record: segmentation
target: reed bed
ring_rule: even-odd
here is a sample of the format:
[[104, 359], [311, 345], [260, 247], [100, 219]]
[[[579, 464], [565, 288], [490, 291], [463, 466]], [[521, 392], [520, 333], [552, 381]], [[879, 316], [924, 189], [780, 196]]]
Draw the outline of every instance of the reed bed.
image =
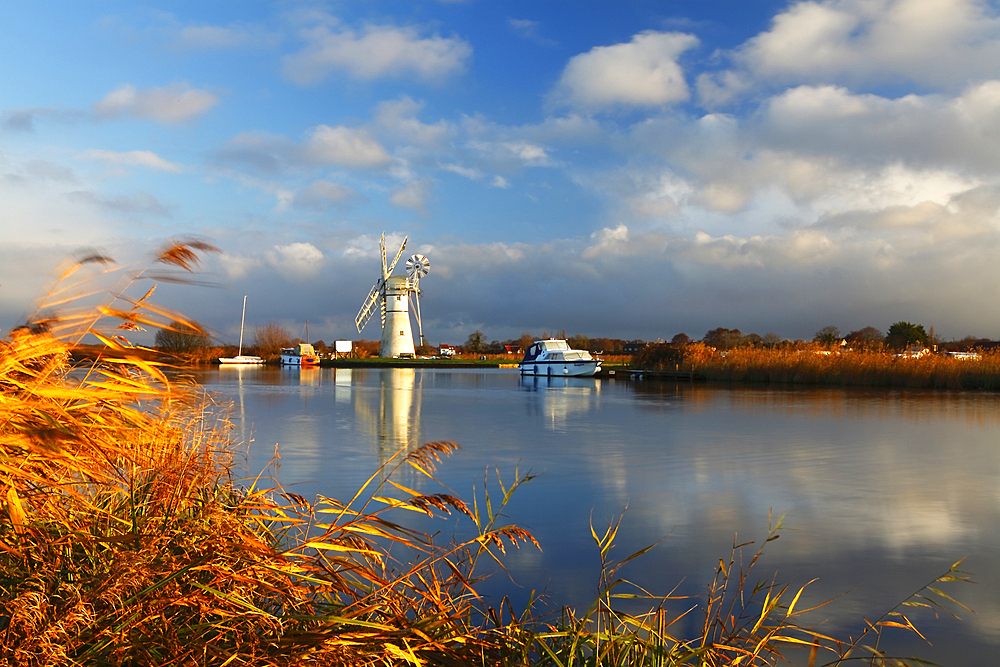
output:
[[893, 352], [831, 351], [819, 348], [794, 350], [750, 348], [737, 348], [723, 353], [699, 344], [687, 345], [678, 368], [692, 370], [710, 380], [750, 383], [769, 383], [962, 390], [1000, 390], [1000, 353], [984, 353], [977, 359], [963, 359], [940, 354], [929, 354], [919, 357], [897, 357]]
[[[648, 548], [615, 562], [611, 555], [620, 520], [603, 531], [591, 529], [601, 560], [598, 600], [582, 614], [566, 608], [546, 618], [533, 607], [515, 611], [508, 600], [486, 601], [475, 592], [482, 565], [501, 565], [507, 547], [539, 548], [532, 535], [502, 518], [509, 499], [532, 475], [518, 473], [506, 484], [499, 473], [467, 502], [446, 493], [420, 494], [394, 481], [394, 471], [406, 466], [433, 480], [435, 466], [458, 446], [449, 442], [430, 443], [387, 462], [349, 499], [303, 499], [262, 478], [233, 482], [233, 428], [197, 386], [169, 380], [162, 367], [127, 339], [127, 332], [184, 320], [151, 303], [152, 288], [136, 299], [128, 292], [152, 276], [148, 270], [125, 272], [109, 291], [95, 290], [80, 276], [88, 266], [103, 278], [111, 275], [107, 258], [92, 257], [71, 263], [29, 324], [6, 336], [0, 350], [0, 665], [73, 665], [352, 666], [361, 665], [601, 665], [771, 665], [780, 661], [785, 646], [802, 647], [838, 662], [863, 656], [877, 664], [894, 664], [877, 644], [884, 627], [915, 629], [899, 605], [866, 626], [855, 640], [829, 638], [802, 625], [801, 593], [767, 580], [751, 582], [761, 551], [742, 563], [748, 544], [735, 545], [728, 562], [721, 560], [703, 602], [653, 595], [621, 578], [620, 569]], [[397, 517], [462, 514], [474, 526], [469, 540], [438, 545]], [[151, 266], [190, 272], [205, 244], [177, 243], [157, 254]], [[952, 600], [937, 585], [965, 578], [956, 565], [900, 604], [926, 606]], [[74, 365], [68, 352], [85, 337], [97, 338], [105, 353]], [[675, 636], [672, 628], [688, 613], [703, 615], [702, 631], [694, 639]], [[647, 602], [649, 614], [628, 614], [617, 608], [622, 599]], [[54, 315], [54, 309], [80, 303], [101, 294], [96, 304]], [[689, 611], [667, 613], [677, 603]], [[777, 524], [763, 543], [777, 537]]]

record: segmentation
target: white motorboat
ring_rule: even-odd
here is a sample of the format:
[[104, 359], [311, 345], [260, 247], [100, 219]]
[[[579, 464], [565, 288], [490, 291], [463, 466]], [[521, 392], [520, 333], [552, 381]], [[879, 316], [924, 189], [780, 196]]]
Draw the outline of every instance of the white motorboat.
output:
[[312, 345], [308, 343], [299, 343], [294, 346], [289, 348], [283, 348], [281, 351], [280, 363], [283, 365], [294, 366], [318, 366], [320, 362], [318, 355], [316, 354]]
[[265, 363], [264, 359], [258, 356], [250, 355], [243, 355], [242, 350], [243, 334], [244, 330], [245, 314], [247, 296], [244, 296], [243, 309], [241, 319], [241, 328], [238, 352], [237, 357], [227, 358], [219, 358], [220, 364], [234, 364], [257, 365]]
[[534, 342], [527, 350], [519, 366], [521, 374], [528, 375], [559, 376], [594, 376], [600, 369], [602, 360], [594, 357], [587, 351], [571, 349], [566, 340], [557, 339], [547, 339]]

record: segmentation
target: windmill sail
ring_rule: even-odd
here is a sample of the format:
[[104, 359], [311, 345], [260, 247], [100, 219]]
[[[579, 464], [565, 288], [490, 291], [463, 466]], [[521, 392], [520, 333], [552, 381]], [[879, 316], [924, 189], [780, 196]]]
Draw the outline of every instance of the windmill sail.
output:
[[[382, 337], [379, 355], [383, 357], [414, 356], [415, 352], [409, 314], [409, 302], [418, 290], [417, 285], [420, 276], [413, 278], [411, 261], [407, 261], [407, 272], [411, 277], [393, 276], [392, 272], [400, 259], [406, 247], [407, 237], [404, 238], [393, 260], [389, 263], [385, 245], [385, 234], [383, 233], [380, 240], [381, 274], [363, 302], [355, 321], [359, 334], [373, 316], [376, 308], [380, 310], [382, 329]], [[423, 274], [426, 274], [426, 257], [420, 256], [424, 263]], [[419, 328], [419, 304], [416, 303], [418, 323]]]

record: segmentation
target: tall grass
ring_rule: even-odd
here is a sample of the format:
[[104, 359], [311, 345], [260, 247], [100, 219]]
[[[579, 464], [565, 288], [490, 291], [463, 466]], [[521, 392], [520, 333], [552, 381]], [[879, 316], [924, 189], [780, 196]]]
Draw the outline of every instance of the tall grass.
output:
[[[519, 473], [506, 485], [500, 475], [468, 504], [453, 495], [419, 493], [398, 483], [393, 473], [403, 466], [433, 479], [435, 466], [457, 446], [449, 442], [428, 443], [408, 454], [399, 454], [374, 473], [352, 498], [307, 500], [260, 479], [236, 486], [232, 481], [233, 428], [197, 387], [172, 380], [127, 339], [128, 332], [181, 319], [154, 304], [143, 284], [154, 271], [111, 272], [107, 258], [90, 257], [70, 265], [34, 317], [3, 340], [0, 355], [0, 661], [12, 665], [560, 665], [772, 665], [784, 646], [807, 646], [841, 660], [858, 652], [881, 661], [881, 649], [867, 638], [890, 626], [913, 627], [897, 610], [870, 624], [859, 640], [835, 640], [801, 626], [800, 593], [768, 581], [753, 586], [748, 577], [761, 551], [743, 568], [737, 562], [747, 545], [735, 545], [728, 563], [721, 561], [704, 603], [654, 596], [619, 577], [621, 567], [647, 550], [616, 562], [611, 556], [619, 522], [592, 534], [601, 557], [598, 600], [582, 613], [564, 608], [557, 618], [536, 617], [534, 609], [514, 610], [508, 600], [486, 601], [475, 592], [482, 563], [501, 563], [506, 548], [516, 545], [538, 546], [530, 534], [502, 519], [509, 499], [532, 476]], [[439, 546], [397, 517], [416, 513], [430, 516], [457, 513], [473, 523], [471, 539]], [[151, 267], [191, 272], [205, 244], [172, 244], [154, 257]], [[105, 353], [74, 367], [69, 350], [89, 336], [101, 342]], [[672, 629], [686, 613], [703, 613], [703, 629], [694, 639], [675, 636]], [[617, 607], [623, 599], [648, 602], [649, 614], [626, 613]], [[97, 278], [116, 280], [110, 290], [91, 289]], [[690, 604], [690, 612], [671, 614], [668, 604]], [[936, 581], [964, 577], [955, 567]], [[87, 267], [99, 269], [97, 276], [81, 277]], [[941, 596], [930, 586], [919, 594]]]
[[985, 353], [978, 359], [961, 359], [944, 355], [932, 354], [917, 358], [896, 357], [893, 353], [857, 351], [832, 352], [818, 348], [798, 350], [788, 349], [737, 348], [723, 353], [699, 344], [685, 346], [683, 359], [678, 366], [683, 370], [692, 370], [710, 380], [752, 383], [769, 383], [940, 389], [971, 389], [1000, 390], [1000, 353]]

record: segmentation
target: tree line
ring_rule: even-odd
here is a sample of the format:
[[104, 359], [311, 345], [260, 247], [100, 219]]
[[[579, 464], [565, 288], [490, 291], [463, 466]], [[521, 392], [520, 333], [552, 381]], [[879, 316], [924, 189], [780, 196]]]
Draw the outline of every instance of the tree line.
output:
[[[748, 347], [775, 349], [814, 343], [829, 347], [843, 344], [854, 349], [872, 350], [905, 348], [914, 345], [938, 345], [947, 350], [963, 350], [993, 346], [993, 341], [970, 336], [958, 341], [942, 342], [935, 337], [933, 329], [906, 321], [893, 323], [885, 332], [871, 325], [844, 334], [834, 325], [825, 326], [817, 331], [811, 341], [786, 339], [773, 331], [762, 335], [721, 327], [710, 330], [700, 339], [695, 339], [684, 333], [675, 334], [669, 342], [677, 346], [698, 342], [720, 350]], [[510, 350], [524, 350], [536, 340], [547, 338], [565, 339], [571, 347], [608, 355], [627, 355], [647, 344], [644, 340], [586, 336], [581, 334], [567, 335], [566, 331], [544, 332], [539, 337], [526, 331], [516, 338], [489, 341], [481, 330], [476, 329], [460, 348], [463, 353], [494, 355], [503, 354]], [[190, 355], [211, 349], [236, 347], [216, 345], [207, 331], [196, 324], [173, 322], [169, 327], [158, 330], [155, 340], [156, 349], [173, 354]], [[244, 351], [266, 357], [279, 354], [280, 350], [302, 341], [279, 324], [272, 322], [254, 329], [250, 341], [244, 345]], [[381, 342], [361, 340], [353, 343], [354, 353], [359, 356], [377, 356]], [[423, 346], [417, 349], [418, 356], [430, 356], [438, 353], [435, 347]], [[326, 354], [330, 349], [322, 339], [312, 343], [317, 352]], [[662, 343], [668, 341], [661, 339], [653, 342]]]

